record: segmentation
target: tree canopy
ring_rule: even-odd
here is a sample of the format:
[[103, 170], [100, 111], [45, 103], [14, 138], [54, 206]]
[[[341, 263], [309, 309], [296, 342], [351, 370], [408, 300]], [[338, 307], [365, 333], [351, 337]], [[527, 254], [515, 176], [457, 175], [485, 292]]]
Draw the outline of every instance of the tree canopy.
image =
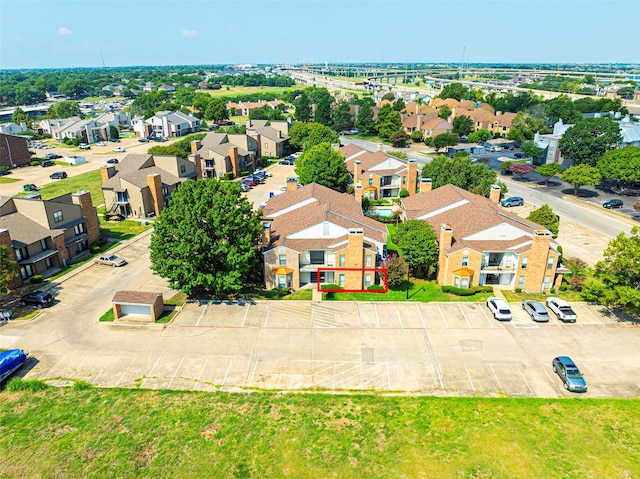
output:
[[528, 220], [545, 227], [551, 232], [554, 238], [556, 238], [558, 234], [559, 230], [559, 220], [558, 216], [554, 213], [551, 207], [547, 204], [543, 204], [542, 206], [530, 212], [527, 218]]
[[587, 185], [597, 185], [600, 183], [602, 176], [600, 172], [597, 168], [585, 164], [569, 167], [561, 176], [561, 179], [573, 185], [574, 189], [574, 194], [578, 196], [580, 187]]
[[640, 270], [638, 266], [638, 259], [640, 255], [640, 230], [639, 226], [634, 226], [629, 237], [622, 232], [610, 242], [604, 253], [604, 259], [595, 264], [595, 274], [598, 281], [592, 280], [584, 283], [582, 293], [585, 300], [594, 300], [609, 306], [619, 307], [633, 314], [640, 314]]
[[333, 149], [330, 143], [321, 143], [305, 149], [303, 153], [295, 164], [295, 169], [299, 182], [304, 185], [314, 182], [343, 193], [346, 189], [346, 186], [349, 179], [349, 172], [343, 157], [339, 152]]
[[239, 293], [242, 287], [253, 279], [252, 275], [259, 271], [258, 256], [258, 244], [261, 233], [260, 213], [253, 211], [251, 203], [242, 196], [239, 183], [209, 179], [184, 182], [172, 195], [172, 200], [155, 221], [150, 246], [151, 267], [154, 272], [169, 280], [173, 286], [179, 288], [189, 295], [203, 293], [218, 297]]
[[526, 156], [530, 157], [534, 159], [541, 159], [544, 149], [537, 147], [533, 141], [525, 141], [520, 148], [522, 153]]
[[355, 123], [355, 127], [364, 133], [371, 133], [375, 131], [375, 123], [373, 119], [373, 112], [372, 107], [374, 104], [372, 99], [368, 98], [362, 100], [360, 110], [357, 115]]
[[492, 135], [489, 130], [483, 128], [469, 134], [468, 137], [468, 141], [472, 143], [483, 143], [491, 139]]
[[333, 113], [333, 129], [336, 131], [341, 131], [351, 127], [353, 123], [350, 112], [350, 106], [348, 102], [342, 100], [336, 107]]
[[627, 182], [640, 182], [640, 147], [636, 146], [629, 146], [608, 151], [597, 161], [597, 167], [605, 178], [616, 179]]
[[454, 118], [453, 123], [453, 133], [454, 133], [460, 136], [466, 136], [473, 131], [474, 126], [474, 122], [472, 118], [466, 115], [459, 115]]
[[393, 110], [392, 105], [386, 104], [378, 111], [378, 117], [375, 123], [375, 127], [381, 137], [388, 139], [401, 128], [402, 124], [400, 112]]
[[230, 118], [224, 101], [218, 98], [213, 98], [207, 105], [205, 110], [204, 115], [205, 120], [210, 121], [216, 121]]
[[[488, 197], [492, 185], [497, 183], [497, 172], [490, 169], [485, 165], [481, 163], [477, 164], [473, 164], [467, 154], [456, 154], [452, 160], [443, 155], [438, 156], [424, 166], [421, 172], [421, 178], [432, 178], [432, 187], [435, 189], [447, 184], [452, 184], [468, 191]], [[501, 183], [501, 187], [506, 193], [506, 186]]]
[[548, 163], [539, 166], [536, 168], [536, 172], [545, 179], [545, 186], [548, 186], [548, 181], [549, 183], [550, 178], [556, 175], [562, 171], [561, 165], [554, 163]]
[[459, 101], [463, 99], [469, 90], [467, 87], [460, 83], [454, 82], [444, 87], [438, 97], [444, 99], [453, 98]]
[[331, 144], [339, 142], [339, 137], [337, 133], [330, 128], [315, 122], [305, 123], [298, 122], [293, 124], [289, 130], [290, 139], [290, 143], [294, 148], [301, 149], [307, 149], [321, 143], [329, 143]]
[[545, 124], [544, 120], [536, 118], [533, 116], [524, 112], [518, 112], [512, 121], [510, 130], [507, 134], [507, 139], [519, 142], [526, 140], [532, 140], [537, 132], [545, 130]]
[[599, 158], [606, 152], [618, 146], [622, 140], [619, 124], [608, 118], [587, 118], [577, 123], [566, 131], [558, 143], [558, 145], [562, 153], [563, 157], [570, 159], [574, 165], [585, 164], [591, 166], [595, 166]]
[[4, 293], [5, 290], [8, 290], [12, 283], [18, 276], [18, 266], [16, 262], [9, 257], [9, 248], [3, 244], [0, 247], [0, 295]]
[[61, 101], [56, 103], [55, 103], [48, 108], [47, 113], [47, 118], [69, 118], [75, 116], [81, 116], [82, 114], [78, 102], [72, 101]]
[[431, 146], [436, 149], [436, 154], [442, 148], [449, 146], [454, 146], [458, 144], [459, 138], [457, 134], [453, 133], [442, 133], [432, 138]]
[[431, 226], [427, 221], [421, 220], [409, 220], [397, 226], [395, 235], [393, 239], [394, 243], [400, 248], [405, 259], [414, 271], [417, 276], [428, 276], [431, 267], [437, 265], [438, 261], [438, 246], [436, 234]]

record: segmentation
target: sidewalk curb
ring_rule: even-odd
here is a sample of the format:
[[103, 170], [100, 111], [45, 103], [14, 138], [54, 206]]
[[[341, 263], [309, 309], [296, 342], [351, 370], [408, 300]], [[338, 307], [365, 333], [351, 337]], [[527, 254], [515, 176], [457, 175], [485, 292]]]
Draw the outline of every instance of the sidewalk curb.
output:
[[572, 195], [564, 195], [562, 199], [591, 209], [600, 213], [603, 213], [613, 218], [617, 219], [626, 223], [632, 226], [640, 226], [640, 222], [622, 214], [616, 213], [606, 208], [599, 206], [587, 201], [579, 199]]

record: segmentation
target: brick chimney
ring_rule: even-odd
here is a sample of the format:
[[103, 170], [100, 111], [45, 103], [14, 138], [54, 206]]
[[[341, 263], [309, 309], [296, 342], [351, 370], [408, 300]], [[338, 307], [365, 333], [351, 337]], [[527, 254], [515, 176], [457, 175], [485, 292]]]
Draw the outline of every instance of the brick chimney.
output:
[[432, 191], [432, 179], [430, 178], [421, 178], [420, 187], [420, 191], [423, 192], [428, 192]]
[[418, 113], [416, 120], [416, 131], [422, 131], [422, 115], [419, 115]]
[[491, 186], [489, 199], [494, 203], [497, 204], [500, 202], [501, 190], [500, 186], [495, 184]]
[[527, 269], [519, 273], [525, 275], [525, 281], [522, 289], [525, 291], [542, 291], [545, 276], [550, 276], [549, 287], [553, 286], [553, 282], [555, 274], [555, 263], [551, 269], [547, 268], [550, 246], [552, 235], [547, 229], [538, 229], [533, 232], [531, 249], [528, 253], [529, 259], [527, 265]]
[[376, 151], [383, 151], [384, 144], [383, 143], [379, 143], [378, 142]]
[[286, 180], [287, 192], [294, 191], [298, 190], [297, 184], [298, 186], [298, 178], [296, 177], [287, 177]]
[[357, 201], [361, 203], [362, 202], [363, 194], [363, 188], [361, 184], [358, 184], [354, 186], [355, 197]]
[[232, 171], [234, 175], [234, 178], [238, 178], [240, 175], [240, 168], [238, 150], [238, 146], [232, 146], [228, 149], [231, 165]]
[[279, 139], [283, 138], [282, 132], [281, 130], [277, 130], [277, 138]]
[[[348, 235], [348, 244], [346, 249], [338, 254], [345, 254], [345, 268], [364, 268], [364, 236], [362, 228], [350, 228]], [[344, 289], [363, 289], [364, 281], [364, 272], [360, 271], [344, 271], [345, 276]]]
[[191, 143], [191, 153], [196, 153], [201, 147], [201, 142], [198, 140], [192, 140]]
[[354, 186], [360, 183], [359, 177], [361, 172], [361, 161], [359, 160], [355, 160], [354, 163], [353, 177], [354, 179]]
[[437, 282], [441, 285], [447, 284], [448, 262], [448, 258], [445, 250], [452, 246], [453, 230], [451, 225], [444, 223], [441, 226], [439, 241], [439, 250], [438, 271]]
[[115, 166], [109, 164], [102, 167], [101, 168], [101, 176], [102, 184], [104, 184], [108, 179], [112, 177], [116, 174], [116, 170]]
[[417, 189], [417, 183], [418, 179], [417, 170], [417, 161], [411, 158], [408, 162], [408, 168], [406, 188], [410, 195], [416, 194]]
[[85, 227], [86, 225], [86, 231], [88, 235], [88, 242], [92, 244], [99, 240], [100, 232], [100, 228], [96, 208], [93, 206], [90, 192], [84, 190], [76, 193], [72, 194], [72, 201], [73, 203], [81, 206], [82, 213], [86, 220]]
[[204, 178], [203, 173], [202, 162], [201, 158], [200, 153], [196, 152], [189, 155], [189, 161], [193, 162], [197, 175], [198, 178]]
[[159, 216], [163, 208], [163, 196], [162, 189], [161, 174], [154, 173], [147, 175], [147, 183], [149, 187], [152, 200], [154, 212], [156, 216]]
[[262, 222], [262, 244], [263, 248], [267, 248], [270, 244], [271, 242], [271, 220], [266, 220]]

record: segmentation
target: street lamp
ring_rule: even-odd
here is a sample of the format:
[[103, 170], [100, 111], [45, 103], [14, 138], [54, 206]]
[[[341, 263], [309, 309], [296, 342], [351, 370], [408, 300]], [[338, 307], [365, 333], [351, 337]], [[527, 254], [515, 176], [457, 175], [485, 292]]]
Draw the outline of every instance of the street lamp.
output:
[[409, 298], [410, 280], [410, 266], [411, 256], [408, 256], [405, 260], [407, 263], [407, 283], [406, 296], [406, 300], [410, 299]]

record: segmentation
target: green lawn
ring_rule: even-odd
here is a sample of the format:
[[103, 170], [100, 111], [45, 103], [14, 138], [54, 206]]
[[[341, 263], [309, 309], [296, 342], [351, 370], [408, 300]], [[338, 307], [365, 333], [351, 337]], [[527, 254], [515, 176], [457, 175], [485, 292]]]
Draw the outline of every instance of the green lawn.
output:
[[102, 235], [108, 235], [110, 238], [122, 241], [127, 240], [153, 227], [151, 224], [143, 225], [140, 222], [132, 220], [124, 220], [117, 222], [110, 222], [102, 221], [102, 217], [100, 217], [101, 220], [100, 225]]
[[[62, 179], [46, 185], [39, 189], [38, 192], [44, 201], [50, 199], [69, 193], [75, 193], [81, 190], [88, 190], [91, 194], [92, 200], [94, 207], [104, 203], [101, 187], [102, 183], [100, 169], [88, 172], [79, 175]], [[24, 192], [15, 196], [24, 196], [30, 192]]]
[[20, 178], [16, 178], [4, 176], [3, 176], [1, 177], [0, 178], [0, 184], [8, 184], [17, 182], [22, 181]]
[[292, 91], [295, 87], [284, 88], [282, 87], [269, 87], [263, 86], [253, 87], [231, 86], [224, 86], [219, 90], [198, 90], [209, 94], [214, 97], [229, 96], [236, 96], [247, 95], [257, 93], [273, 93], [281, 99], [285, 92]]
[[6, 477], [192, 478], [197, 477], [244, 478], [477, 478], [593, 478], [638, 477], [640, 470], [637, 454], [640, 447], [640, 400], [474, 398], [390, 397], [367, 395], [285, 394], [267, 393], [211, 393], [108, 389], [94, 389], [84, 382], [73, 388], [42, 388], [42, 383], [23, 381], [6, 386], [0, 405], [0, 423], [4, 429], [2, 467]]
[[525, 300], [535, 300], [544, 303], [548, 297], [558, 297], [563, 299], [568, 302], [583, 301], [578, 291], [569, 290], [565, 291], [558, 291], [549, 294], [524, 292], [518, 293], [511, 291], [503, 290], [503, 293], [507, 301], [520, 303]]
[[[442, 292], [441, 288], [434, 282], [415, 278], [411, 278], [409, 286], [408, 301], [415, 302], [482, 302], [492, 295], [492, 293], [479, 293], [469, 296], [458, 296]], [[386, 293], [323, 293], [323, 299], [331, 301], [331, 300], [342, 301], [350, 300], [371, 302], [388, 301], [407, 301], [407, 289], [405, 280], [404, 284], [390, 290]]]

